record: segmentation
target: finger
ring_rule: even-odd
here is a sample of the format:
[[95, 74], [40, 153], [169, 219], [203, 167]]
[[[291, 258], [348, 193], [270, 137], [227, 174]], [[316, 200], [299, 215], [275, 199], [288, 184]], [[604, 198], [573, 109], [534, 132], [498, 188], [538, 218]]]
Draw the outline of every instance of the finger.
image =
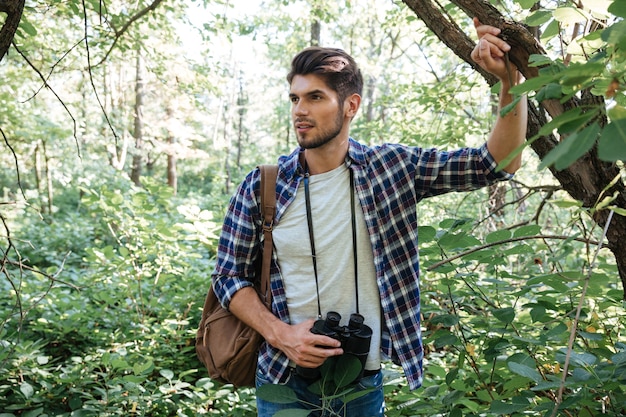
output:
[[482, 24], [477, 17], [473, 17], [473, 23], [476, 31], [479, 38], [487, 34], [491, 34], [492, 35], [497, 36], [501, 33], [501, 29], [498, 28], [490, 25]]
[[492, 51], [496, 51], [494, 55], [501, 56], [505, 52], [511, 51], [511, 46], [504, 40], [497, 36], [491, 34], [487, 34], [479, 39], [488, 41], [491, 45], [490, 46]]
[[326, 348], [338, 348], [342, 345], [340, 341], [325, 335], [315, 335], [313, 339], [313, 345], [318, 346], [320, 346]]
[[491, 42], [485, 37], [480, 39], [474, 50], [474, 55], [472, 56], [476, 61], [476, 58], [481, 59], [486, 59], [488, 56], [494, 59], [499, 60], [503, 59], [505, 53], [511, 49], [509, 45], [505, 43], [500, 48], [499, 44], [495, 44]]
[[495, 62], [494, 55], [493, 57], [491, 45], [487, 40], [481, 39], [479, 42], [477, 49], [478, 59], [477, 61], [483, 63], [483, 67], [490, 68], [494, 66]]

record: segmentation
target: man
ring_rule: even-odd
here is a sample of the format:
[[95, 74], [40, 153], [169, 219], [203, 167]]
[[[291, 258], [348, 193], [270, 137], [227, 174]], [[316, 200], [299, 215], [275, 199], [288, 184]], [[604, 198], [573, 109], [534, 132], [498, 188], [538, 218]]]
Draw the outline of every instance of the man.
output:
[[[266, 341], [260, 352], [257, 373], [257, 387], [269, 383], [287, 384], [296, 391], [304, 403], [319, 404], [319, 399], [306, 389], [310, 382], [295, 369], [319, 367], [329, 357], [342, 354], [341, 343], [334, 338], [311, 332], [314, 321], [329, 311], [338, 311], [345, 320], [354, 312], [362, 314], [373, 333], [364, 375], [358, 384], [362, 388], [374, 388], [369, 393], [347, 404], [345, 416], [384, 416], [384, 405], [380, 367], [383, 354], [400, 362], [412, 390], [421, 385], [423, 355], [420, 328], [420, 309], [417, 204], [421, 199], [451, 191], [468, 191], [510, 178], [522, 163], [518, 156], [502, 171], [496, 171], [496, 166], [524, 141], [527, 121], [526, 101], [521, 101], [514, 112], [498, 118], [485, 144], [478, 149], [466, 148], [451, 152], [389, 144], [369, 148], [349, 137], [349, 127], [361, 104], [362, 76], [354, 60], [342, 50], [316, 47], [306, 49], [295, 57], [288, 77], [293, 123], [299, 146], [291, 155], [280, 157], [276, 193], [278, 198], [273, 231], [275, 249], [272, 267], [272, 312], [265, 308], [252, 287], [253, 263], [261, 247], [262, 230], [259, 203], [259, 173], [257, 169], [248, 175], [233, 197], [224, 222], [213, 280], [215, 291], [224, 306], [263, 335]], [[515, 66], [508, 68], [504, 55], [511, 47], [498, 37], [499, 29], [474, 21], [479, 40], [471, 58], [502, 81], [499, 108], [512, 102], [510, 80], [519, 80]], [[257, 399], [259, 416], [271, 416], [281, 408], [306, 407], [302, 404], [280, 405]]]

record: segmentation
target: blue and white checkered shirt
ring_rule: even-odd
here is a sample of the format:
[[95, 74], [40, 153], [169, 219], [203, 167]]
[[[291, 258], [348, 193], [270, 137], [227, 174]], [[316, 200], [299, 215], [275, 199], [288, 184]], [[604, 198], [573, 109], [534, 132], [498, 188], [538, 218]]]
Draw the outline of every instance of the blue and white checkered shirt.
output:
[[[345, 163], [354, 173], [355, 185], [372, 244], [376, 274], [384, 320], [381, 353], [401, 363], [411, 389], [418, 388], [422, 382], [423, 349], [420, 326], [420, 304], [418, 244], [418, 213], [417, 204], [421, 199], [453, 191], [468, 191], [513, 177], [503, 171], [496, 172], [497, 164], [484, 145], [479, 148], [465, 148], [449, 152], [395, 144], [367, 147], [351, 139]], [[254, 261], [262, 246], [262, 221], [259, 208], [260, 176], [258, 168], [249, 173], [232, 198], [224, 221], [218, 247], [216, 268], [212, 276], [215, 292], [226, 309], [237, 290], [251, 285], [254, 274]], [[299, 184], [303, 177], [299, 160], [300, 148], [290, 155], [278, 158], [279, 171], [276, 185], [277, 201], [275, 223], [279, 223], [288, 206], [293, 200]], [[280, 351], [264, 342], [259, 355], [259, 369], [277, 384], [285, 380], [290, 360]], [[271, 266], [273, 313], [286, 323], [290, 322], [284, 287], [275, 257]]]

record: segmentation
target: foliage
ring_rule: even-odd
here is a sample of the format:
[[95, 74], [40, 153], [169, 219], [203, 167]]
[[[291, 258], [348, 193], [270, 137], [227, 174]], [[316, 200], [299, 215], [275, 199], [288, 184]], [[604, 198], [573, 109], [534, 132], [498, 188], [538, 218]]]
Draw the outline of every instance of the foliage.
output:
[[[319, 369], [319, 378], [308, 387], [311, 392], [320, 396], [322, 401], [320, 405], [309, 404], [298, 398], [294, 390], [287, 386], [276, 384], [264, 384], [256, 391], [256, 395], [264, 400], [280, 404], [290, 404], [301, 403], [309, 409], [306, 410], [295, 408], [282, 410], [273, 415], [277, 417], [300, 416], [306, 417], [310, 412], [320, 412], [324, 415], [339, 417], [345, 415], [345, 405], [351, 401], [355, 400], [371, 391], [371, 389], [358, 389], [355, 382], [362, 370], [362, 365], [357, 357], [345, 354], [337, 357], [329, 358]], [[339, 409], [332, 405], [335, 401], [340, 401]]]
[[[593, 246], [576, 242], [574, 236], [564, 238], [544, 235], [539, 225], [524, 226], [512, 231], [499, 230], [482, 237], [472, 232], [473, 223], [463, 219], [449, 219], [441, 222], [438, 227], [424, 226], [421, 230], [423, 265], [432, 271], [423, 283], [424, 338], [427, 349], [424, 390], [419, 395], [412, 394], [397, 380], [387, 384], [390, 415], [524, 415], [558, 415], [573, 416], [622, 415], [626, 409], [625, 314], [621, 291], [615, 285], [615, 265], [602, 255], [593, 263]], [[562, 395], [563, 400], [557, 414], [554, 403]], [[454, 264], [438, 260], [458, 256]], [[588, 256], [575, 256], [584, 252]]]
[[[597, 145], [598, 156], [605, 161], [622, 161], [626, 160], [626, 75], [626, 55], [624, 51], [626, 44], [626, 13], [621, 2], [586, 2], [587, 8], [567, 4], [552, 10], [538, 9], [528, 16], [525, 23], [543, 28], [542, 41], [549, 43], [561, 34], [559, 28], [586, 28], [586, 32], [575, 34], [560, 57], [552, 59], [545, 55], [531, 56], [531, 64], [539, 69], [539, 76], [526, 81], [512, 90], [515, 94], [530, 94], [539, 102], [554, 100], [563, 103], [573, 97], [580, 99], [581, 105], [567, 110], [543, 126], [534, 138], [529, 139], [527, 146], [538, 138], [556, 131], [561, 135], [561, 142], [542, 161], [540, 168], [553, 165], [558, 170], [565, 169]], [[585, 100], [585, 92], [607, 100]]]
[[[11, 415], [153, 415], [197, 415], [214, 406], [226, 411], [237, 397], [238, 416], [252, 415], [252, 394], [221, 387], [202, 377], [193, 344], [198, 317], [211, 268], [210, 255], [214, 250], [216, 226], [209, 213], [193, 206], [175, 206], [170, 189], [150, 184], [147, 180], [144, 188], [85, 190], [80, 212], [58, 219], [50, 225], [38, 223], [38, 231], [24, 229], [30, 237], [54, 235], [57, 240], [50, 245], [37, 241], [40, 256], [26, 261], [45, 266], [65, 241], [89, 242], [79, 253], [84, 258], [68, 257], [65, 265], [53, 266], [65, 279], [54, 280], [37, 272], [21, 273], [15, 269], [10, 270], [13, 291], [3, 282], [3, 291], [12, 295], [0, 307], [3, 322], [0, 339], [4, 348], [0, 358], [0, 408]], [[91, 227], [76, 229], [77, 218]]]

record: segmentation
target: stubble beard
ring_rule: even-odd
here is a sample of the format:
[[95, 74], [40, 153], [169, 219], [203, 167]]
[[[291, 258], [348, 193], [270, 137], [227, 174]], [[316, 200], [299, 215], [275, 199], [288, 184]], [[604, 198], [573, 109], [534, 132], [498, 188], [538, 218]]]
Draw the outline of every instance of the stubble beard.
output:
[[[321, 147], [329, 143], [340, 134], [343, 128], [343, 112], [341, 108], [337, 113], [334, 125], [329, 128], [321, 128], [318, 134], [307, 138], [307, 134], [298, 134], [297, 137], [300, 147], [304, 149], [313, 149]], [[316, 123], [314, 127], [318, 127]]]

